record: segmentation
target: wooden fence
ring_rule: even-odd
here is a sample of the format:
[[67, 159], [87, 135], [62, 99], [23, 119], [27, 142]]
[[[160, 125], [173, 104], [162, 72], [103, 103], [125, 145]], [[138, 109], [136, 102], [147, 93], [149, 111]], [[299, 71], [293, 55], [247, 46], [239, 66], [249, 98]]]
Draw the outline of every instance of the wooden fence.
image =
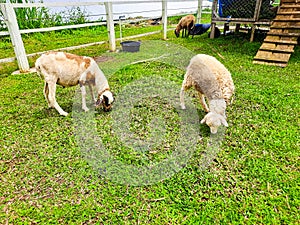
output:
[[[1, 35], [9, 34], [13, 45], [15, 56], [12, 60], [17, 60], [20, 72], [26, 72], [30, 69], [27, 57], [21, 35], [24, 33], [41, 32], [65, 29], [76, 28], [91, 26], [96, 26], [106, 24], [108, 33], [108, 37], [109, 47], [111, 51], [116, 51], [116, 41], [114, 23], [115, 25], [113, 10], [113, 5], [118, 4], [130, 4], [149, 3], [149, 0], [100, 0], [96, 2], [63, 2], [41, 3], [0, 3], [0, 9], [2, 12], [5, 21], [7, 25], [8, 31], [0, 32], [0, 36]], [[48, 7], [82, 6], [97, 6], [101, 5], [105, 7], [106, 17], [106, 23], [100, 23], [102, 22], [64, 26], [43, 28], [20, 30], [18, 24], [15, 11], [16, 8]], [[151, 2], [161, 3], [161, 7], [162, 11], [161, 13], [162, 19], [162, 31], [163, 39], [167, 39], [167, 34], [168, 2], [183, 2], [176, 0], [151, 0]], [[202, 0], [185, 0], [192, 2], [197, 2], [197, 22], [199, 22], [201, 18], [202, 10]]]

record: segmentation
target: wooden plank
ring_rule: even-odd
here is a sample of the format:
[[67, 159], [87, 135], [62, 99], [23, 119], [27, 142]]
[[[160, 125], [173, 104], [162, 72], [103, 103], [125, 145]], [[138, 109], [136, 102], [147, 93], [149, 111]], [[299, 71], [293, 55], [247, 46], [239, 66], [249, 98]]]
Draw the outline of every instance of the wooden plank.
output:
[[288, 62], [289, 58], [290, 58], [290, 54], [288, 53], [276, 53], [265, 51], [258, 51], [257, 54], [254, 59], [257, 60], [262, 60], [278, 62]]
[[269, 28], [274, 29], [300, 29], [300, 24], [299, 26], [297, 25], [290, 25], [286, 24], [288, 25], [276, 24], [274, 24]]
[[295, 4], [290, 4], [292, 5], [282, 5], [281, 4], [280, 9], [285, 9], [289, 8], [298, 9], [300, 8], [300, 5], [298, 4], [299, 5]]
[[284, 43], [284, 41], [291, 41], [292, 42], [297, 41], [297, 37], [293, 37], [281, 36], [273, 36], [267, 35], [267, 38], [266, 36], [265, 41], [283, 41], [282, 43]]
[[286, 67], [287, 65], [287, 63], [280, 63], [276, 62], [278, 63], [273, 62], [269, 62], [257, 60], [254, 60], [253, 63], [256, 64], [269, 65], [273, 66]]
[[292, 41], [278, 40], [265, 40], [265, 42], [273, 43], [280, 44], [292, 44], [297, 45], [297, 41]]
[[273, 50], [282, 50], [293, 51], [294, 47], [294, 45], [278, 44], [265, 42], [263, 43], [262, 44], [260, 48], [268, 49]]
[[277, 18], [277, 17], [272, 21], [277, 22], [281, 22], [279, 21], [288, 22], [300, 22], [300, 18]]
[[288, 53], [290, 54], [294, 52], [294, 50], [282, 49], [275, 49], [277, 48], [273, 49], [260, 47], [259, 51], [268, 51], [274, 53]]
[[278, 12], [277, 15], [300, 15], [300, 11], [286, 11], [284, 12]]
[[298, 1], [296, 0], [281, 0], [281, 3], [296, 3]]
[[267, 35], [278, 36], [283, 36], [294, 37], [298, 37], [300, 36], [300, 32], [298, 33], [289, 33], [281, 32], [283, 33], [278, 32], [274, 32], [271, 30], [270, 30]]

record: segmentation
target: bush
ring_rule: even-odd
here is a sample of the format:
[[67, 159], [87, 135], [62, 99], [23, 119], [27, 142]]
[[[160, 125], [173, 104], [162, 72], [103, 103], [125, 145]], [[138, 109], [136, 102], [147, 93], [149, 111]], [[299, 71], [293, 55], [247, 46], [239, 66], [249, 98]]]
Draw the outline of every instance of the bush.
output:
[[[33, 7], [31, 8], [19, 8], [15, 9], [18, 24], [20, 29], [29, 29], [46, 27], [57, 26], [72, 24], [78, 24], [87, 22], [87, 16], [85, 11], [82, 11], [80, 7], [74, 7], [70, 9], [63, 11], [59, 13], [51, 13], [48, 8], [44, 7], [37, 8]], [[2, 13], [0, 10], [0, 30], [8, 30]], [[12, 3], [22, 3], [22, 0], [11, 0]], [[28, 3], [33, 3], [33, 0], [24, 0]], [[60, 16], [64, 14], [66, 16]]]

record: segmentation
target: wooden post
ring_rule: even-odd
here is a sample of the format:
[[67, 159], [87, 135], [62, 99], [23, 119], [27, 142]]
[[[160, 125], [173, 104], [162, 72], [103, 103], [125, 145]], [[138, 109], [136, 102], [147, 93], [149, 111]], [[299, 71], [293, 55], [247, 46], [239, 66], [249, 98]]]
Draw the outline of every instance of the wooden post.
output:
[[109, 47], [110, 51], [116, 51], [116, 44], [115, 33], [114, 26], [113, 15], [113, 11], [112, 2], [105, 2], [106, 16], [107, 26], [109, 42]]
[[197, 16], [196, 23], [200, 24], [201, 23], [202, 13], [202, 0], [198, 0], [198, 5]]
[[211, 28], [210, 37], [212, 40], [215, 36], [215, 34], [216, 22], [214, 22], [215, 16], [216, 18], [217, 8], [217, 0], [214, 0], [212, 5], [212, 9], [211, 22]]
[[215, 37], [215, 33], [216, 23], [211, 23], [211, 30], [210, 35], [210, 39], [214, 39]]
[[162, 0], [162, 14], [163, 30], [163, 39], [166, 40], [167, 38], [167, 0]]
[[262, 0], [257, 0], [256, 3], [256, 5], [254, 13], [254, 22], [251, 26], [251, 33], [250, 42], [253, 42], [254, 40], [255, 33], [256, 27], [255, 22], [257, 22], [259, 18], [260, 11], [262, 3]]
[[5, 19], [13, 46], [16, 58], [17, 58], [18, 66], [21, 73], [29, 72], [30, 68], [29, 65], [24, 46], [17, 21], [16, 15], [13, 7], [11, 3], [4, 3], [6, 4], [1, 4], [1, 10]]

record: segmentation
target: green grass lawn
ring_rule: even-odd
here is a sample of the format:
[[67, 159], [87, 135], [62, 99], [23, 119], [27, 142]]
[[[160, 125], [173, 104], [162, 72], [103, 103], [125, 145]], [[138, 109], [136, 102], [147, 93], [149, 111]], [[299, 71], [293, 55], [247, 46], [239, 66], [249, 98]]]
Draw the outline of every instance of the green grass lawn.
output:
[[[136, 54], [108, 53], [105, 45], [72, 51], [78, 54], [93, 56], [104, 56], [112, 60], [99, 64], [109, 79], [110, 86], [116, 96], [115, 108], [109, 113], [91, 110], [92, 120], [88, 127], [94, 129], [103, 142], [103, 146], [114, 158], [127, 165], [148, 166], [169, 157], [180, 141], [180, 126], [182, 122], [177, 109], [179, 104], [170, 103], [162, 95], [167, 94], [171, 98], [178, 95], [184, 74], [184, 70], [190, 54], [204, 53], [212, 55], [222, 62], [231, 72], [236, 88], [235, 101], [227, 109], [229, 127], [225, 131], [223, 139], [215, 157], [204, 167], [211, 139], [208, 126], [196, 124], [198, 136], [196, 142], [188, 146], [194, 151], [183, 168], [164, 180], [145, 186], [137, 186], [119, 183], [106, 177], [89, 159], [89, 152], [81, 150], [82, 144], [78, 138], [78, 121], [74, 121], [73, 99], [77, 88], [57, 88], [57, 99], [62, 108], [71, 113], [69, 117], [62, 117], [53, 109], [48, 109], [43, 94], [43, 81], [35, 74], [9, 75], [16, 68], [15, 64], [1, 65], [0, 88], [0, 224], [300, 224], [299, 131], [299, 99], [300, 50], [297, 46], [286, 68], [252, 64], [252, 60], [261, 44], [258, 37], [254, 43], [249, 43], [249, 36], [239, 35], [223, 37], [212, 40], [205, 35], [188, 38], [177, 38], [170, 32], [168, 41], [160, 41], [160, 34], [141, 39], [142, 43], [161, 43]], [[131, 132], [133, 137], [145, 141], [151, 137], [153, 129], [164, 121], [164, 135], [160, 144], [142, 153], [122, 142], [117, 129], [122, 125], [114, 124], [115, 112], [120, 109], [123, 97], [127, 87], [134, 88], [131, 84], [145, 78], [160, 81], [163, 88], [162, 78], [173, 84], [171, 93], [151, 93], [149, 97], [140, 99], [139, 94], [135, 92], [130, 95], [134, 104], [127, 119], [129, 123], [127, 132]], [[174, 52], [178, 55], [184, 54], [179, 62], [169, 54], [170, 61], [158, 60], [133, 63], [142, 59], [147, 59]], [[194, 91], [188, 91], [192, 103], [200, 120], [205, 115], [198, 102]], [[36, 42], [35, 38], [29, 39], [25, 43]], [[83, 119], [86, 114], [79, 112]]]

